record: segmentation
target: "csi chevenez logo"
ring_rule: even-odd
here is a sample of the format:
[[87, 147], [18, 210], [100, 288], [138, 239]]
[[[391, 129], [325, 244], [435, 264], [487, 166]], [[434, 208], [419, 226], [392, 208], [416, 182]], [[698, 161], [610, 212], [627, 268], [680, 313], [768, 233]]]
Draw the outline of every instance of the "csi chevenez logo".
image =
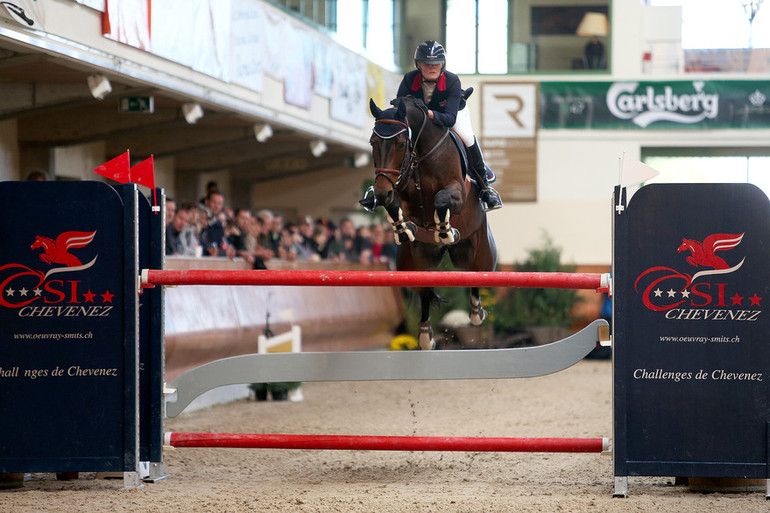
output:
[[664, 313], [666, 320], [756, 321], [761, 313], [760, 309], [763, 298], [758, 295], [756, 290], [745, 290], [746, 285], [737, 285], [736, 274], [742, 267], [746, 259], [737, 249], [743, 240], [745, 233], [735, 234], [716, 233], [708, 236], [702, 241], [684, 238], [675, 251], [682, 255], [683, 264], [696, 268], [693, 274], [664, 266], [654, 266], [640, 273], [634, 284], [635, 290], [648, 310]]
[[108, 316], [113, 307], [112, 303], [114, 295], [107, 289], [94, 284], [89, 284], [89, 271], [96, 262], [99, 255], [87, 250], [96, 237], [96, 231], [65, 231], [53, 238], [41, 235], [30, 237], [31, 243], [28, 249], [38, 256], [41, 268], [35, 268], [19, 263], [6, 263], [0, 267], [0, 307], [16, 310], [19, 317], [83, 317]]

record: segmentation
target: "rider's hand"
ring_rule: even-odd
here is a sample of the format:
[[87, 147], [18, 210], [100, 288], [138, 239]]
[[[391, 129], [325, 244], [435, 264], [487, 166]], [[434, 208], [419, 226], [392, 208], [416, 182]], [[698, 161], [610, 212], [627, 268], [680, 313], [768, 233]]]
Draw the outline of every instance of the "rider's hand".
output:
[[427, 113], [431, 112], [430, 111], [424, 101], [420, 98], [414, 98], [414, 105], [427, 114]]
[[432, 110], [428, 110], [427, 114], [428, 114], [429, 119], [433, 120], [434, 118], [434, 112]]

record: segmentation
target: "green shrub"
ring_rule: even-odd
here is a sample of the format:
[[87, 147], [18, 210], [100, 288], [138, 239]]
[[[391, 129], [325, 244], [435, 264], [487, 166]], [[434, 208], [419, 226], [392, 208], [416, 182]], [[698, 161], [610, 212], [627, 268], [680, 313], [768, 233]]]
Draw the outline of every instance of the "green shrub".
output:
[[[509, 289], [499, 289], [492, 294], [494, 301], [489, 307], [490, 317], [497, 332], [508, 332], [521, 330], [528, 326], [556, 326], [569, 327], [573, 321], [572, 311], [574, 306], [580, 299], [576, 290], [568, 289], [524, 288], [511, 288]], [[515, 265], [517, 271], [526, 272], [575, 272], [577, 266], [561, 264], [562, 248], [554, 246], [552, 239], [544, 233], [542, 247], [529, 249], [527, 259], [523, 262]]]

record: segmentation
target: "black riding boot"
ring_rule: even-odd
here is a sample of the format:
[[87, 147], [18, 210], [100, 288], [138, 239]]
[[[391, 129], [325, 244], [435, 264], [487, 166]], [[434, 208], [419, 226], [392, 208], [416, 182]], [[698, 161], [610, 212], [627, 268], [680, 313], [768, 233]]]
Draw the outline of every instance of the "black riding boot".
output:
[[501, 208], [503, 204], [499, 193], [489, 185], [487, 178], [486, 165], [484, 161], [478, 141], [474, 140], [474, 144], [468, 148], [468, 153], [470, 157], [470, 167], [479, 189], [479, 198], [485, 211], [493, 210]]

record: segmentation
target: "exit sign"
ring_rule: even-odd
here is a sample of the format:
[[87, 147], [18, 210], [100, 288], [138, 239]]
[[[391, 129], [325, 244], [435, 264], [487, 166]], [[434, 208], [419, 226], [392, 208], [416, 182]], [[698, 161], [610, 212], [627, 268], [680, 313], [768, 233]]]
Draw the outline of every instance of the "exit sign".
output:
[[154, 113], [154, 96], [125, 96], [120, 98], [119, 110], [122, 112], [145, 113]]

